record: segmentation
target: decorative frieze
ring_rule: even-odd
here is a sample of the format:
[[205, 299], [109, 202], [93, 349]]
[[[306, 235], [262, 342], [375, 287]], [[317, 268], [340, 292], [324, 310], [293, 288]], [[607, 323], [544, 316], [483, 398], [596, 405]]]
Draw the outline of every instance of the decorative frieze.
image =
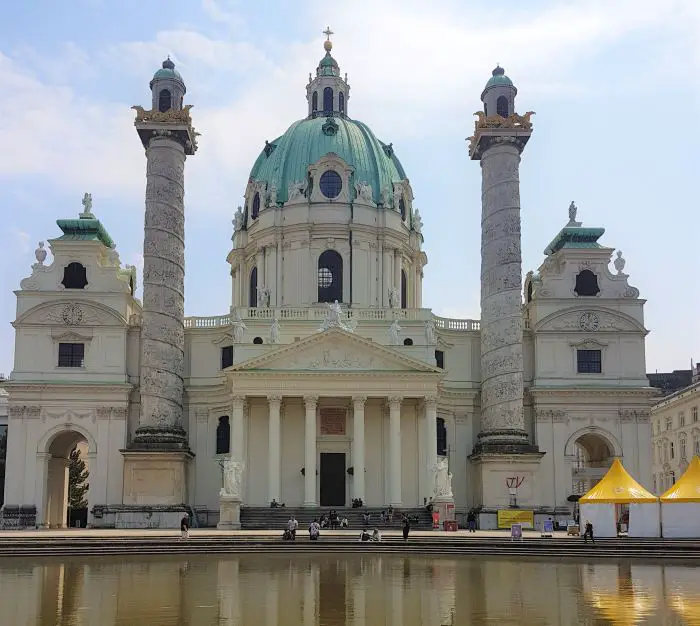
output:
[[38, 419], [41, 415], [41, 406], [37, 405], [14, 405], [10, 404], [8, 408], [8, 417], [12, 419]]
[[633, 423], [631, 422], [645, 423], [649, 422], [651, 413], [649, 409], [620, 409], [618, 413], [620, 422], [625, 423]]
[[544, 409], [536, 409], [535, 414], [536, 421], [539, 423], [547, 423], [551, 422], [556, 423], [568, 423], [569, 418], [566, 412], [562, 410]]

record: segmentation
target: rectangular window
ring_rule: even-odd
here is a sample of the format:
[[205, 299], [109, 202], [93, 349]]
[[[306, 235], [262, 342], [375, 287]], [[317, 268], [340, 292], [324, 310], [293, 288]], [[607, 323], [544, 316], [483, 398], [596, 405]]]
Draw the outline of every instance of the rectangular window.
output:
[[681, 427], [685, 426], [685, 413], [686, 412], [682, 411], [680, 412], [679, 413], [679, 426]]
[[445, 365], [444, 364], [444, 351], [440, 350], [435, 350], [435, 358], [437, 367], [444, 369]]
[[692, 421], [694, 422], [698, 422], [698, 407], [696, 406], [691, 409], [692, 413]]
[[577, 350], [577, 373], [602, 373], [602, 355], [601, 350]]
[[226, 346], [221, 348], [221, 369], [224, 369], [233, 365], [233, 346]]
[[58, 367], [84, 367], [84, 349], [85, 347], [83, 343], [59, 343]]

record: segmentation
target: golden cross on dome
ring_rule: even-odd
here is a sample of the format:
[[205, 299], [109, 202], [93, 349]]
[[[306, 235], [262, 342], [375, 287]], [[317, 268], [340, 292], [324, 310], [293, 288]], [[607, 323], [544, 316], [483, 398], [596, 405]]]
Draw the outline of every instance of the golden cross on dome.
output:
[[333, 30], [332, 32], [329, 26], [327, 26], [326, 30], [322, 31], [323, 34], [327, 36], [327, 40], [330, 41], [330, 36], [334, 34]]

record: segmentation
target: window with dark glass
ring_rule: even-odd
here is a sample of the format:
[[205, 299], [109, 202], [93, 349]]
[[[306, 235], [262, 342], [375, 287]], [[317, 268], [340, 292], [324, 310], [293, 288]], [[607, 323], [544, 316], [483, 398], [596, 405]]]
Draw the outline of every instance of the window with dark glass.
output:
[[318, 109], [318, 92], [314, 91], [312, 95], [312, 112], [316, 112]]
[[230, 423], [229, 416], [223, 416], [218, 419], [218, 423], [216, 431], [216, 454], [228, 454], [230, 451]]
[[318, 302], [326, 302], [343, 301], [342, 277], [343, 269], [343, 261], [341, 256], [337, 251], [331, 250], [326, 250], [320, 255], [318, 263]]
[[233, 346], [225, 346], [221, 348], [221, 369], [224, 369], [233, 365]]
[[601, 350], [577, 350], [577, 373], [602, 373], [602, 355]]
[[331, 113], [333, 110], [333, 89], [330, 87], [325, 87], [323, 93], [323, 113]]
[[598, 284], [597, 276], [589, 269], [583, 269], [576, 277], [575, 287], [574, 291], [579, 296], [596, 296], [600, 291]]
[[403, 342], [403, 345], [408, 346], [413, 346], [414, 344], [413, 340], [410, 338], [405, 338]]
[[59, 343], [58, 367], [83, 367], [84, 363], [84, 349], [85, 347], [83, 343]]
[[253, 344], [258, 345], [263, 344], [263, 340], [262, 337], [258, 336], [256, 336], [253, 340]]
[[533, 289], [532, 282], [528, 282], [527, 291], [527, 301], [528, 303], [532, 301], [533, 291]]
[[406, 209], [405, 202], [404, 198], [400, 198], [399, 201], [399, 210], [402, 220], [406, 220]]
[[86, 268], [81, 263], [75, 262], [71, 262], [64, 269], [62, 284], [66, 289], [84, 289], [88, 282], [86, 276]]
[[333, 199], [339, 196], [342, 190], [342, 180], [339, 174], [333, 170], [327, 170], [321, 175], [319, 183], [321, 192], [326, 198]]
[[504, 96], [499, 96], [496, 103], [497, 111], [497, 115], [506, 118], [508, 117], [509, 113], [508, 99]]
[[6, 461], [8, 425], [0, 425], [0, 508], [4, 503], [4, 494], [5, 472]]
[[258, 218], [260, 209], [260, 194], [256, 192], [253, 199], [251, 214], [252, 219], [254, 220]]
[[402, 270], [401, 273], [401, 287], [400, 285], [401, 306], [402, 310], [407, 308], [407, 276], [405, 270]]
[[437, 418], [437, 456], [447, 456], [447, 432], [445, 424], [445, 420], [442, 418]]
[[344, 113], [345, 111], [345, 99], [343, 91], [339, 92], [339, 109], [340, 113]]
[[257, 307], [257, 296], [258, 278], [257, 267], [254, 267], [251, 271], [250, 275], [249, 288], [249, 307], [253, 308]]
[[442, 369], [444, 369], [444, 351], [440, 350], [435, 350], [435, 354], [436, 366]]
[[159, 112], [166, 112], [171, 109], [172, 105], [172, 96], [170, 91], [166, 89], [162, 89], [159, 94]]

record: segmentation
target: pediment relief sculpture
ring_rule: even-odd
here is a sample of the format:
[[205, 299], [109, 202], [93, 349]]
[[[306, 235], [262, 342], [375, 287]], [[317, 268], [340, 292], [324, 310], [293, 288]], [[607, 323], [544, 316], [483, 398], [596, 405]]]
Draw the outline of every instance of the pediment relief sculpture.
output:
[[640, 324], [631, 318], [615, 312], [592, 309], [577, 309], [577, 310], [561, 313], [556, 313], [542, 320], [535, 328], [536, 332], [558, 331], [594, 333], [601, 332], [647, 332]]
[[119, 313], [103, 305], [81, 301], [63, 301], [65, 302], [39, 305], [21, 315], [13, 324], [18, 325], [48, 325], [72, 328], [112, 325], [127, 326], [126, 322]]

